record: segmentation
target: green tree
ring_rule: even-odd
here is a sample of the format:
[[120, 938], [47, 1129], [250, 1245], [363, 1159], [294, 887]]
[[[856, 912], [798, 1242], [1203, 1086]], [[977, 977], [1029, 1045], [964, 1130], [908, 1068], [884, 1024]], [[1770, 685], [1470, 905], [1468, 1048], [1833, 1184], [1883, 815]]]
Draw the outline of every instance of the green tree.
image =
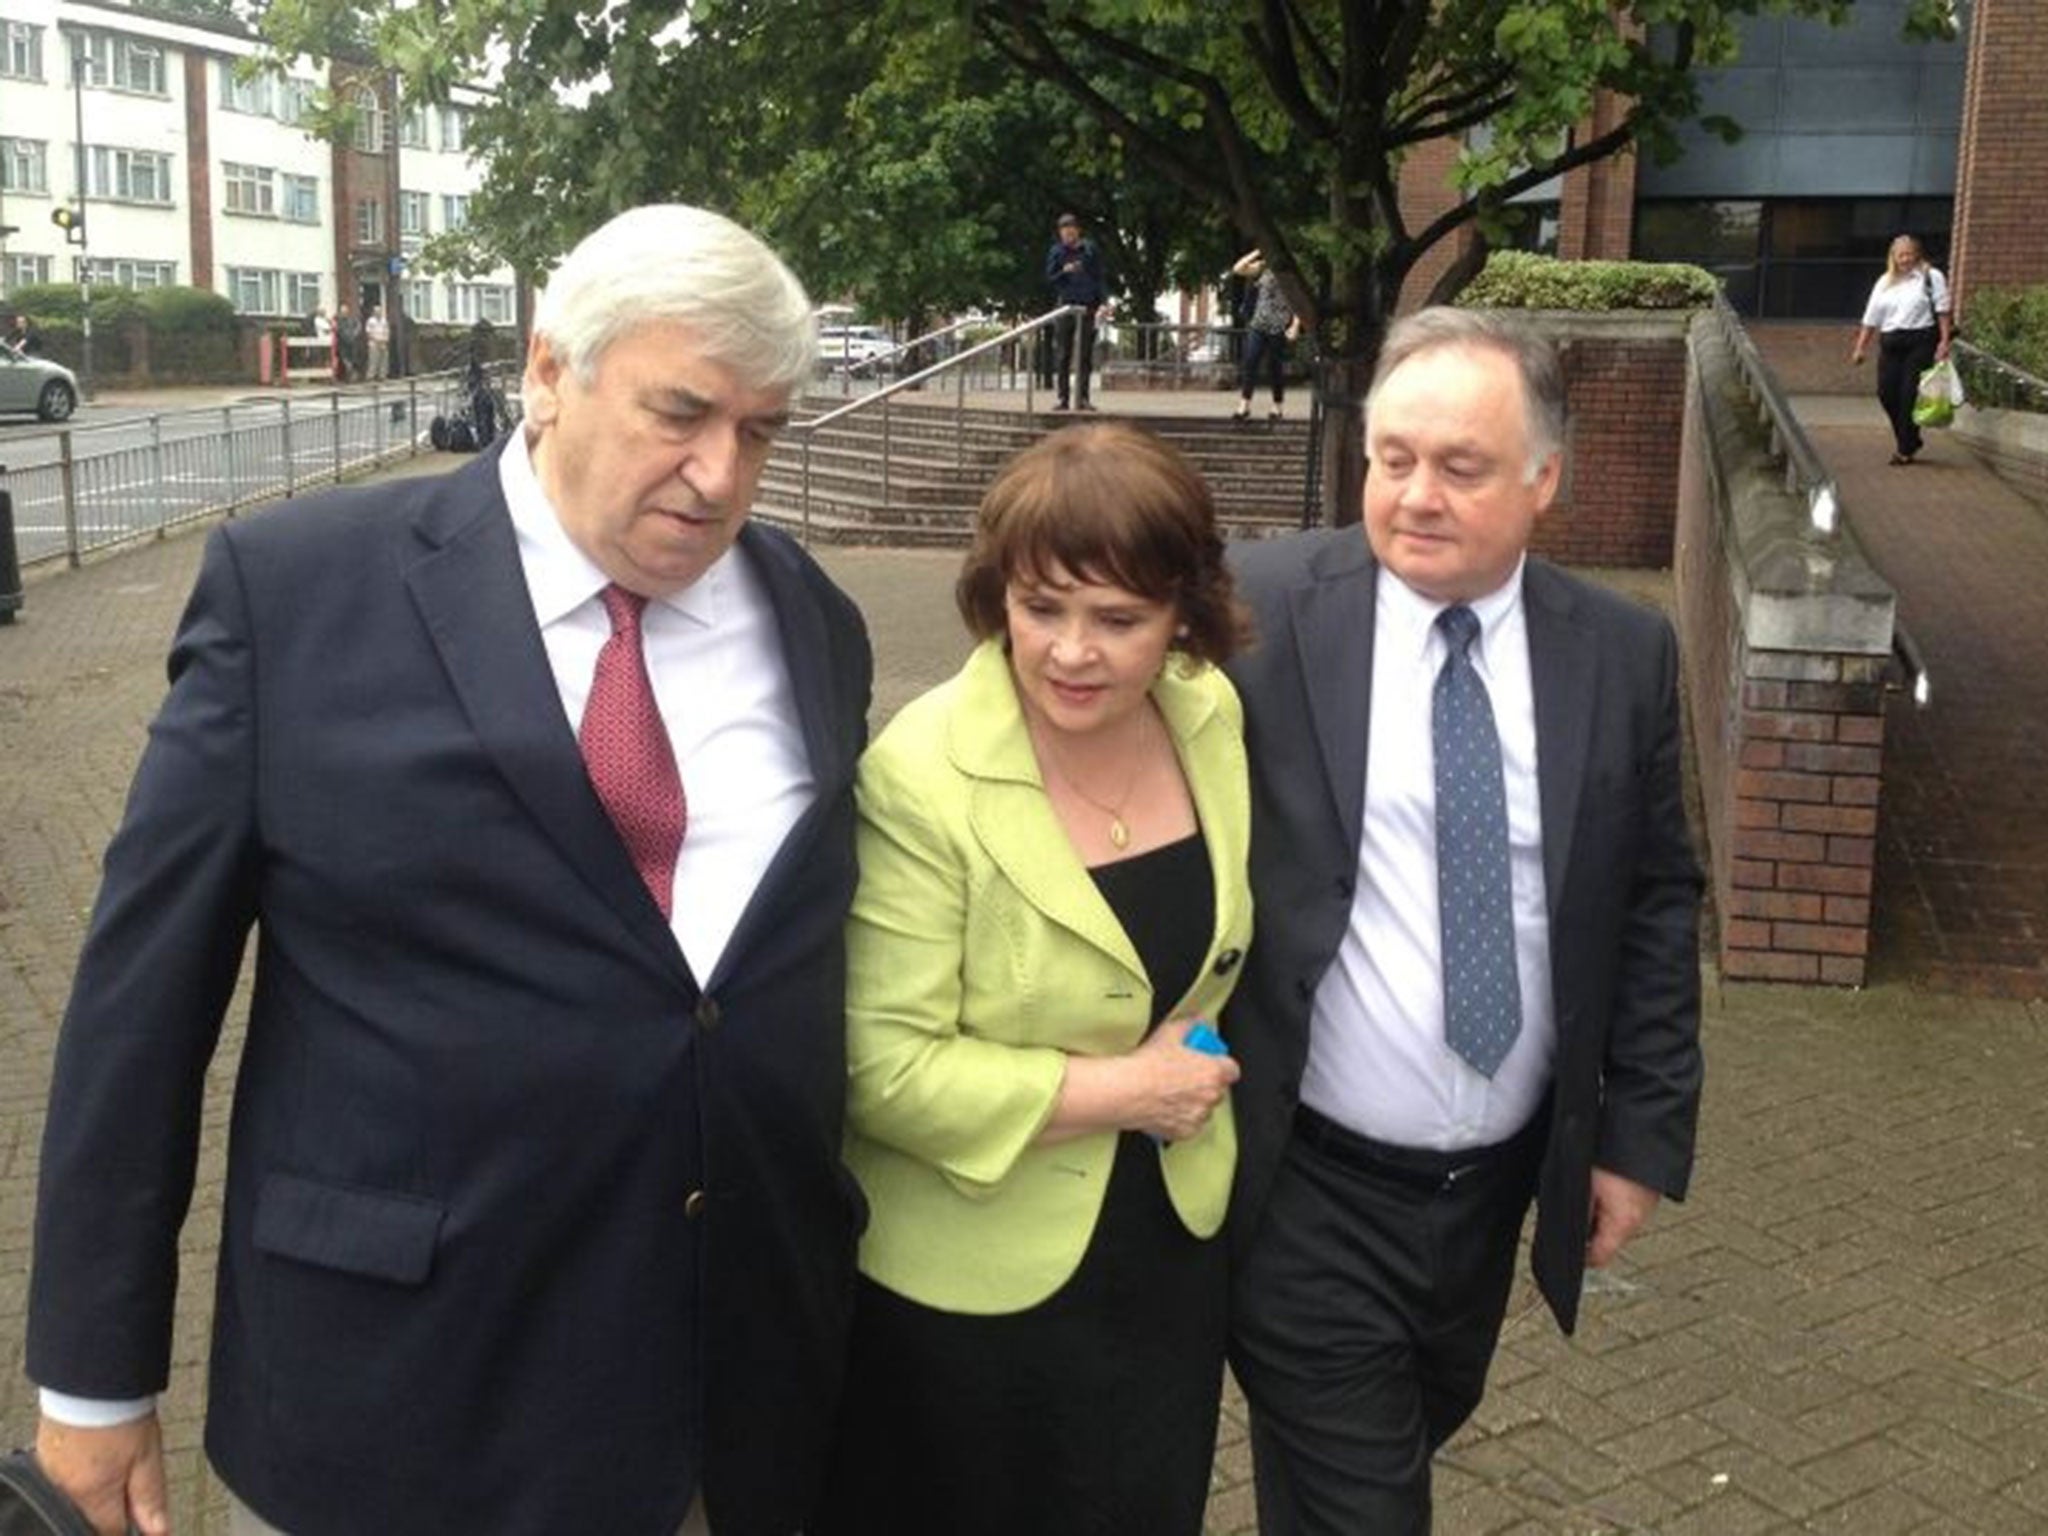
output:
[[[1317, 384], [1337, 428], [1326, 436], [1325, 506], [1355, 518], [1365, 465], [1355, 415], [1405, 280], [1429, 251], [1463, 229], [1475, 235], [1431, 297], [1446, 298], [1477, 272], [1512, 216], [1508, 200], [1570, 169], [1637, 147], [1665, 160], [1677, 153], [1677, 128], [1700, 108], [1695, 70], [1734, 58], [1739, 18], [1769, 9], [1844, 20], [1850, 0], [1232, 0], [982, 0], [964, 17], [952, 4], [899, 0], [902, 21], [970, 26], [1021, 72], [1057, 85], [1156, 175], [1217, 212], [1269, 257], [1325, 359]], [[1456, 205], [1417, 222], [1401, 203], [1401, 167], [1419, 148], [1439, 139], [1457, 144]], [[1954, 36], [1950, 0], [1914, 0], [1906, 29], [1924, 40]], [[1629, 102], [1614, 127], [1580, 135], [1603, 89]], [[1715, 119], [1707, 125], [1728, 136], [1740, 126]]]

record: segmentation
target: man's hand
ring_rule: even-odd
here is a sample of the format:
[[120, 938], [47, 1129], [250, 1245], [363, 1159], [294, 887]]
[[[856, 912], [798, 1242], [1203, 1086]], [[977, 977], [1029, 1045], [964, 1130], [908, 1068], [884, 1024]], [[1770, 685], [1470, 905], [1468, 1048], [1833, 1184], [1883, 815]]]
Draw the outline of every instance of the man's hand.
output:
[[1658, 1191], [1596, 1166], [1591, 1175], [1591, 1225], [1586, 1257], [1589, 1267], [1603, 1268], [1611, 1262], [1625, 1244], [1646, 1221], [1661, 1199]]
[[167, 1536], [170, 1531], [160, 1427], [154, 1412], [139, 1419], [106, 1428], [83, 1428], [40, 1419], [34, 1453], [46, 1476], [79, 1507], [101, 1536], [125, 1536], [131, 1524], [145, 1536]]

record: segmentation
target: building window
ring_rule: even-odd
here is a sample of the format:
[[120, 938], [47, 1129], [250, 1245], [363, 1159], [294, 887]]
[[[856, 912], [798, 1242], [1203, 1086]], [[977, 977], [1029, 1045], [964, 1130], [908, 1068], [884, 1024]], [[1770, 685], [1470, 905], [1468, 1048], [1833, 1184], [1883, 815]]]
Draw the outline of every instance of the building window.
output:
[[285, 77], [279, 80], [276, 95], [276, 119], [287, 126], [295, 126], [301, 122], [317, 88], [312, 82], [292, 77]]
[[369, 198], [358, 200], [355, 210], [355, 243], [360, 246], [382, 246], [384, 239], [384, 208], [380, 199]]
[[228, 298], [238, 313], [261, 315], [307, 315], [321, 303], [320, 279], [317, 273], [291, 272], [272, 269], [240, 268], [231, 266], [226, 269]]
[[50, 257], [46, 255], [30, 255], [8, 254], [0, 266], [0, 282], [9, 293], [24, 287], [46, 284], [50, 281]]
[[171, 157], [167, 154], [94, 145], [90, 150], [92, 195], [103, 199], [166, 206], [171, 204]]
[[354, 144], [356, 149], [369, 153], [381, 152], [385, 147], [385, 115], [379, 98], [374, 90], [367, 86], [357, 86], [351, 94], [350, 103], [355, 115]]
[[446, 152], [461, 152], [466, 150], [467, 110], [461, 107], [451, 104], [442, 106], [439, 113], [441, 149]]
[[318, 225], [321, 221], [319, 198], [319, 179], [314, 176], [285, 173], [283, 177], [283, 196], [282, 217], [287, 221]]
[[13, 79], [41, 81], [43, 77], [42, 62], [42, 27], [27, 23], [9, 21], [0, 23], [0, 76]]
[[469, 199], [467, 195], [443, 195], [441, 199], [442, 209], [442, 226], [445, 231], [454, 231], [466, 227], [468, 220], [468, 209]]
[[233, 59], [222, 59], [219, 66], [220, 80], [219, 91], [221, 108], [225, 111], [254, 115], [269, 116], [273, 114], [276, 77], [268, 71], [244, 78]]
[[465, 283], [448, 280], [445, 288], [449, 320], [458, 323], [471, 323], [480, 318], [495, 324], [510, 324], [514, 314], [513, 291], [508, 285]]
[[407, 106], [399, 121], [399, 141], [402, 147], [429, 148], [429, 109], [425, 103], [412, 103]]
[[171, 286], [176, 283], [176, 266], [174, 262], [120, 258], [93, 258], [80, 266], [90, 266], [92, 283], [99, 285], [108, 285], [134, 290]]
[[0, 138], [0, 191], [11, 193], [47, 193], [46, 145], [43, 141], [17, 138]]
[[431, 321], [434, 317], [434, 284], [430, 279], [407, 280], [404, 286], [404, 305], [406, 315], [420, 321]]
[[230, 213], [271, 217], [276, 216], [275, 173], [269, 168], [224, 162], [222, 167], [225, 186], [225, 210]]
[[156, 45], [109, 33], [72, 34], [74, 60], [85, 64], [85, 83], [93, 86], [156, 96], [167, 96], [163, 50]]
[[402, 249], [416, 250], [429, 233], [430, 195], [422, 192], [401, 190], [398, 195], [399, 203], [399, 228]]

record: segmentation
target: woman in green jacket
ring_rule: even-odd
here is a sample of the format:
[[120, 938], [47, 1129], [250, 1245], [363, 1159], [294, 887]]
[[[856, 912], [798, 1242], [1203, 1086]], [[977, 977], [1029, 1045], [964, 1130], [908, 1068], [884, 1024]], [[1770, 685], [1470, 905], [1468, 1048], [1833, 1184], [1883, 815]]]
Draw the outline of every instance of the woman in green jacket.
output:
[[1189, 1034], [1221, 1011], [1252, 933], [1246, 862], [1249, 810], [1239, 702], [1217, 666], [1244, 638], [1206, 486], [1175, 451], [1133, 426], [1103, 423], [1061, 431], [1013, 459], [987, 493], [956, 596], [979, 645], [959, 675], [905, 708], [863, 759], [859, 788], [861, 881], [849, 932], [850, 1163], [871, 1202], [839, 1471], [819, 1533], [1199, 1536], [1213, 1451], [1225, 1335], [1222, 1225], [1236, 1153], [1228, 1094], [1237, 1067]]

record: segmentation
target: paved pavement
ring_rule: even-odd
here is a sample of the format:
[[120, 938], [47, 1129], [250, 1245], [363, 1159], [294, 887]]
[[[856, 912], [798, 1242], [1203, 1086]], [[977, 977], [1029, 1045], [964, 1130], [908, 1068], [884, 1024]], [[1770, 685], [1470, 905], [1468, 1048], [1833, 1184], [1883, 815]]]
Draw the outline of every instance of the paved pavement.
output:
[[[1935, 708], [1892, 725], [1894, 746], [1930, 779], [1886, 804], [1919, 908], [1880, 897], [1882, 949], [1870, 988], [1852, 993], [1706, 981], [1708, 1089], [1693, 1199], [1666, 1210], [1588, 1297], [1578, 1339], [1561, 1341], [1523, 1280], [1485, 1404], [1439, 1461], [1439, 1532], [2032, 1532], [2048, 1529], [2048, 1230], [2042, 1219], [2048, 1127], [2048, 1007], [2037, 988], [1971, 986], [1980, 911], [1996, 917], [2014, 906], [1955, 904], [1936, 874], [2004, 903], [2030, 880], [2000, 859], [2039, 846], [2018, 787], [2034, 783], [2043, 710], [2038, 597], [2048, 566], [2039, 510], [2006, 503], [1943, 442], [1923, 467], [1887, 472], [1869, 426], [1817, 430], [1879, 564], [1907, 589], [1906, 614], [1936, 672]], [[34, 1404], [19, 1363], [34, 1167], [53, 1037], [105, 844], [162, 683], [161, 657], [199, 556], [199, 539], [181, 536], [62, 573], [32, 575], [21, 621], [0, 629], [0, 1442], [28, 1436]], [[950, 616], [951, 554], [833, 550], [822, 558], [869, 613], [879, 660], [878, 712], [885, 713], [951, 668], [966, 647]], [[181, 1534], [211, 1536], [225, 1526], [196, 1444], [226, 1092], [236, 1038], [232, 1029], [215, 1072], [166, 1413]], [[1209, 1522], [1216, 1536], [1255, 1531], [1241, 1408], [1228, 1396]], [[1991, 957], [2022, 973], [2040, 930]], [[2004, 656], [1991, 682], [1969, 680]]]

